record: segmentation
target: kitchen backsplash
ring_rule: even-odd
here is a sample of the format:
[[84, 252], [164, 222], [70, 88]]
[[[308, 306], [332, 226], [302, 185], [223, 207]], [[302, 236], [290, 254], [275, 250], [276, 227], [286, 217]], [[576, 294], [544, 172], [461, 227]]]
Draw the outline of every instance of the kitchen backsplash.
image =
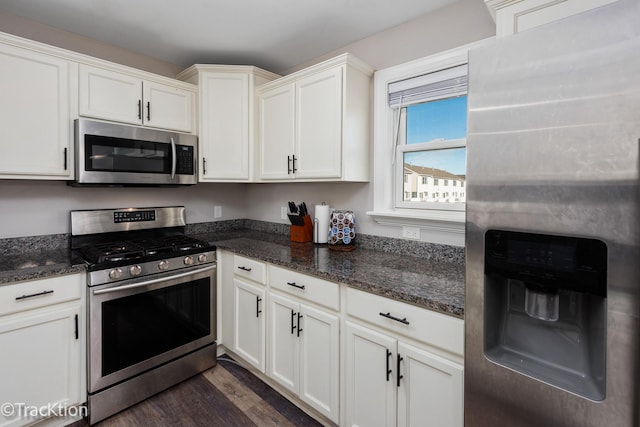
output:
[[[357, 234], [356, 241], [356, 246], [368, 250], [374, 250], [401, 255], [419, 257], [427, 260], [444, 261], [459, 263], [463, 263], [465, 259], [464, 247], [460, 247], [424, 242], [362, 234]], [[191, 224], [186, 225], [186, 234], [194, 234], [224, 232], [245, 229], [275, 234], [288, 235], [290, 226], [286, 224], [246, 219], [229, 220]], [[48, 235], [0, 239], [0, 255], [4, 255], [27, 252], [64, 249], [68, 248], [70, 234], [54, 234]]]

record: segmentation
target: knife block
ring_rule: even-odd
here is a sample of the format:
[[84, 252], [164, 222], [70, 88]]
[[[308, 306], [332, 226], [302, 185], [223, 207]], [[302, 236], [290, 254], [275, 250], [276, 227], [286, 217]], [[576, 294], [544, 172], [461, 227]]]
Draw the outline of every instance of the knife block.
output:
[[290, 240], [293, 242], [298, 242], [302, 243], [307, 242], [311, 242], [313, 239], [313, 226], [310, 215], [306, 214], [303, 218], [304, 225], [301, 226], [293, 225], [290, 226]]

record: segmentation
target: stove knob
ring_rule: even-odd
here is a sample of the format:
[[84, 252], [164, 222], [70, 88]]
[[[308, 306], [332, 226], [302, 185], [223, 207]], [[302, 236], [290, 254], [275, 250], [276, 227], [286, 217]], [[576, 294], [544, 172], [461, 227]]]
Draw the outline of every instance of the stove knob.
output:
[[169, 266], [169, 262], [165, 260], [163, 260], [159, 262], [158, 265], [159, 270], [167, 270]]
[[186, 256], [183, 261], [185, 265], [193, 265], [194, 263], [194, 258], [191, 256]]
[[118, 268], [111, 270], [109, 273], [109, 278], [113, 280], [116, 280], [121, 278], [122, 276], [122, 270], [119, 268]]
[[207, 255], [205, 254], [199, 254], [197, 259], [199, 260], [197, 261], [202, 263], [207, 261]]
[[131, 267], [129, 271], [131, 276], [137, 276], [141, 274], [142, 270], [142, 269], [140, 265], [135, 265]]

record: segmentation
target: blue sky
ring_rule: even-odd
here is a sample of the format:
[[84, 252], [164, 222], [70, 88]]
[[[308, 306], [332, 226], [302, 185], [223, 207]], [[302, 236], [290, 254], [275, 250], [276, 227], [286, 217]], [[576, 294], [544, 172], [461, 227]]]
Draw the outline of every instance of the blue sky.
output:
[[[427, 142], [436, 139], [458, 139], [466, 137], [467, 129], [467, 96], [447, 99], [410, 106], [407, 109], [407, 144], [413, 144]], [[418, 165], [432, 167], [448, 171], [455, 174], [466, 174], [466, 148], [457, 148], [405, 154], [404, 162]]]

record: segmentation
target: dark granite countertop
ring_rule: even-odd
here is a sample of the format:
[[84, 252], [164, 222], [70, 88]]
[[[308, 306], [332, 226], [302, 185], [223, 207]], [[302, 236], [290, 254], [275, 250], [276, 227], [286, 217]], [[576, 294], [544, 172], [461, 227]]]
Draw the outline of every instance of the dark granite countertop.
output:
[[[351, 252], [340, 252], [331, 250], [325, 245], [291, 242], [288, 235], [246, 229], [208, 232], [189, 235], [214, 244], [219, 248], [319, 277], [383, 296], [461, 318], [464, 316], [464, 262], [454, 257], [440, 257], [400, 255], [380, 250], [370, 250], [360, 247]], [[67, 248], [59, 246], [66, 236], [60, 236], [58, 240], [50, 242], [45, 239], [6, 239], [12, 244], [3, 246], [6, 250], [0, 252], [0, 285], [85, 271], [81, 260], [73, 259]]]
[[352, 287], [440, 312], [460, 318], [464, 317], [464, 263], [433, 260], [409, 256], [401, 256], [389, 253], [358, 248], [351, 252], [340, 252], [331, 250], [325, 245], [289, 242], [289, 236], [248, 230], [218, 233], [204, 233], [193, 236], [211, 243], [222, 249], [320, 277], [335, 282], [343, 283]]
[[76, 273], [85, 271], [85, 265], [70, 256], [68, 249], [43, 250], [36, 250], [23, 252], [5, 253], [0, 254], [0, 285], [8, 284], [21, 281], [30, 280], [41, 279], [54, 276]]

